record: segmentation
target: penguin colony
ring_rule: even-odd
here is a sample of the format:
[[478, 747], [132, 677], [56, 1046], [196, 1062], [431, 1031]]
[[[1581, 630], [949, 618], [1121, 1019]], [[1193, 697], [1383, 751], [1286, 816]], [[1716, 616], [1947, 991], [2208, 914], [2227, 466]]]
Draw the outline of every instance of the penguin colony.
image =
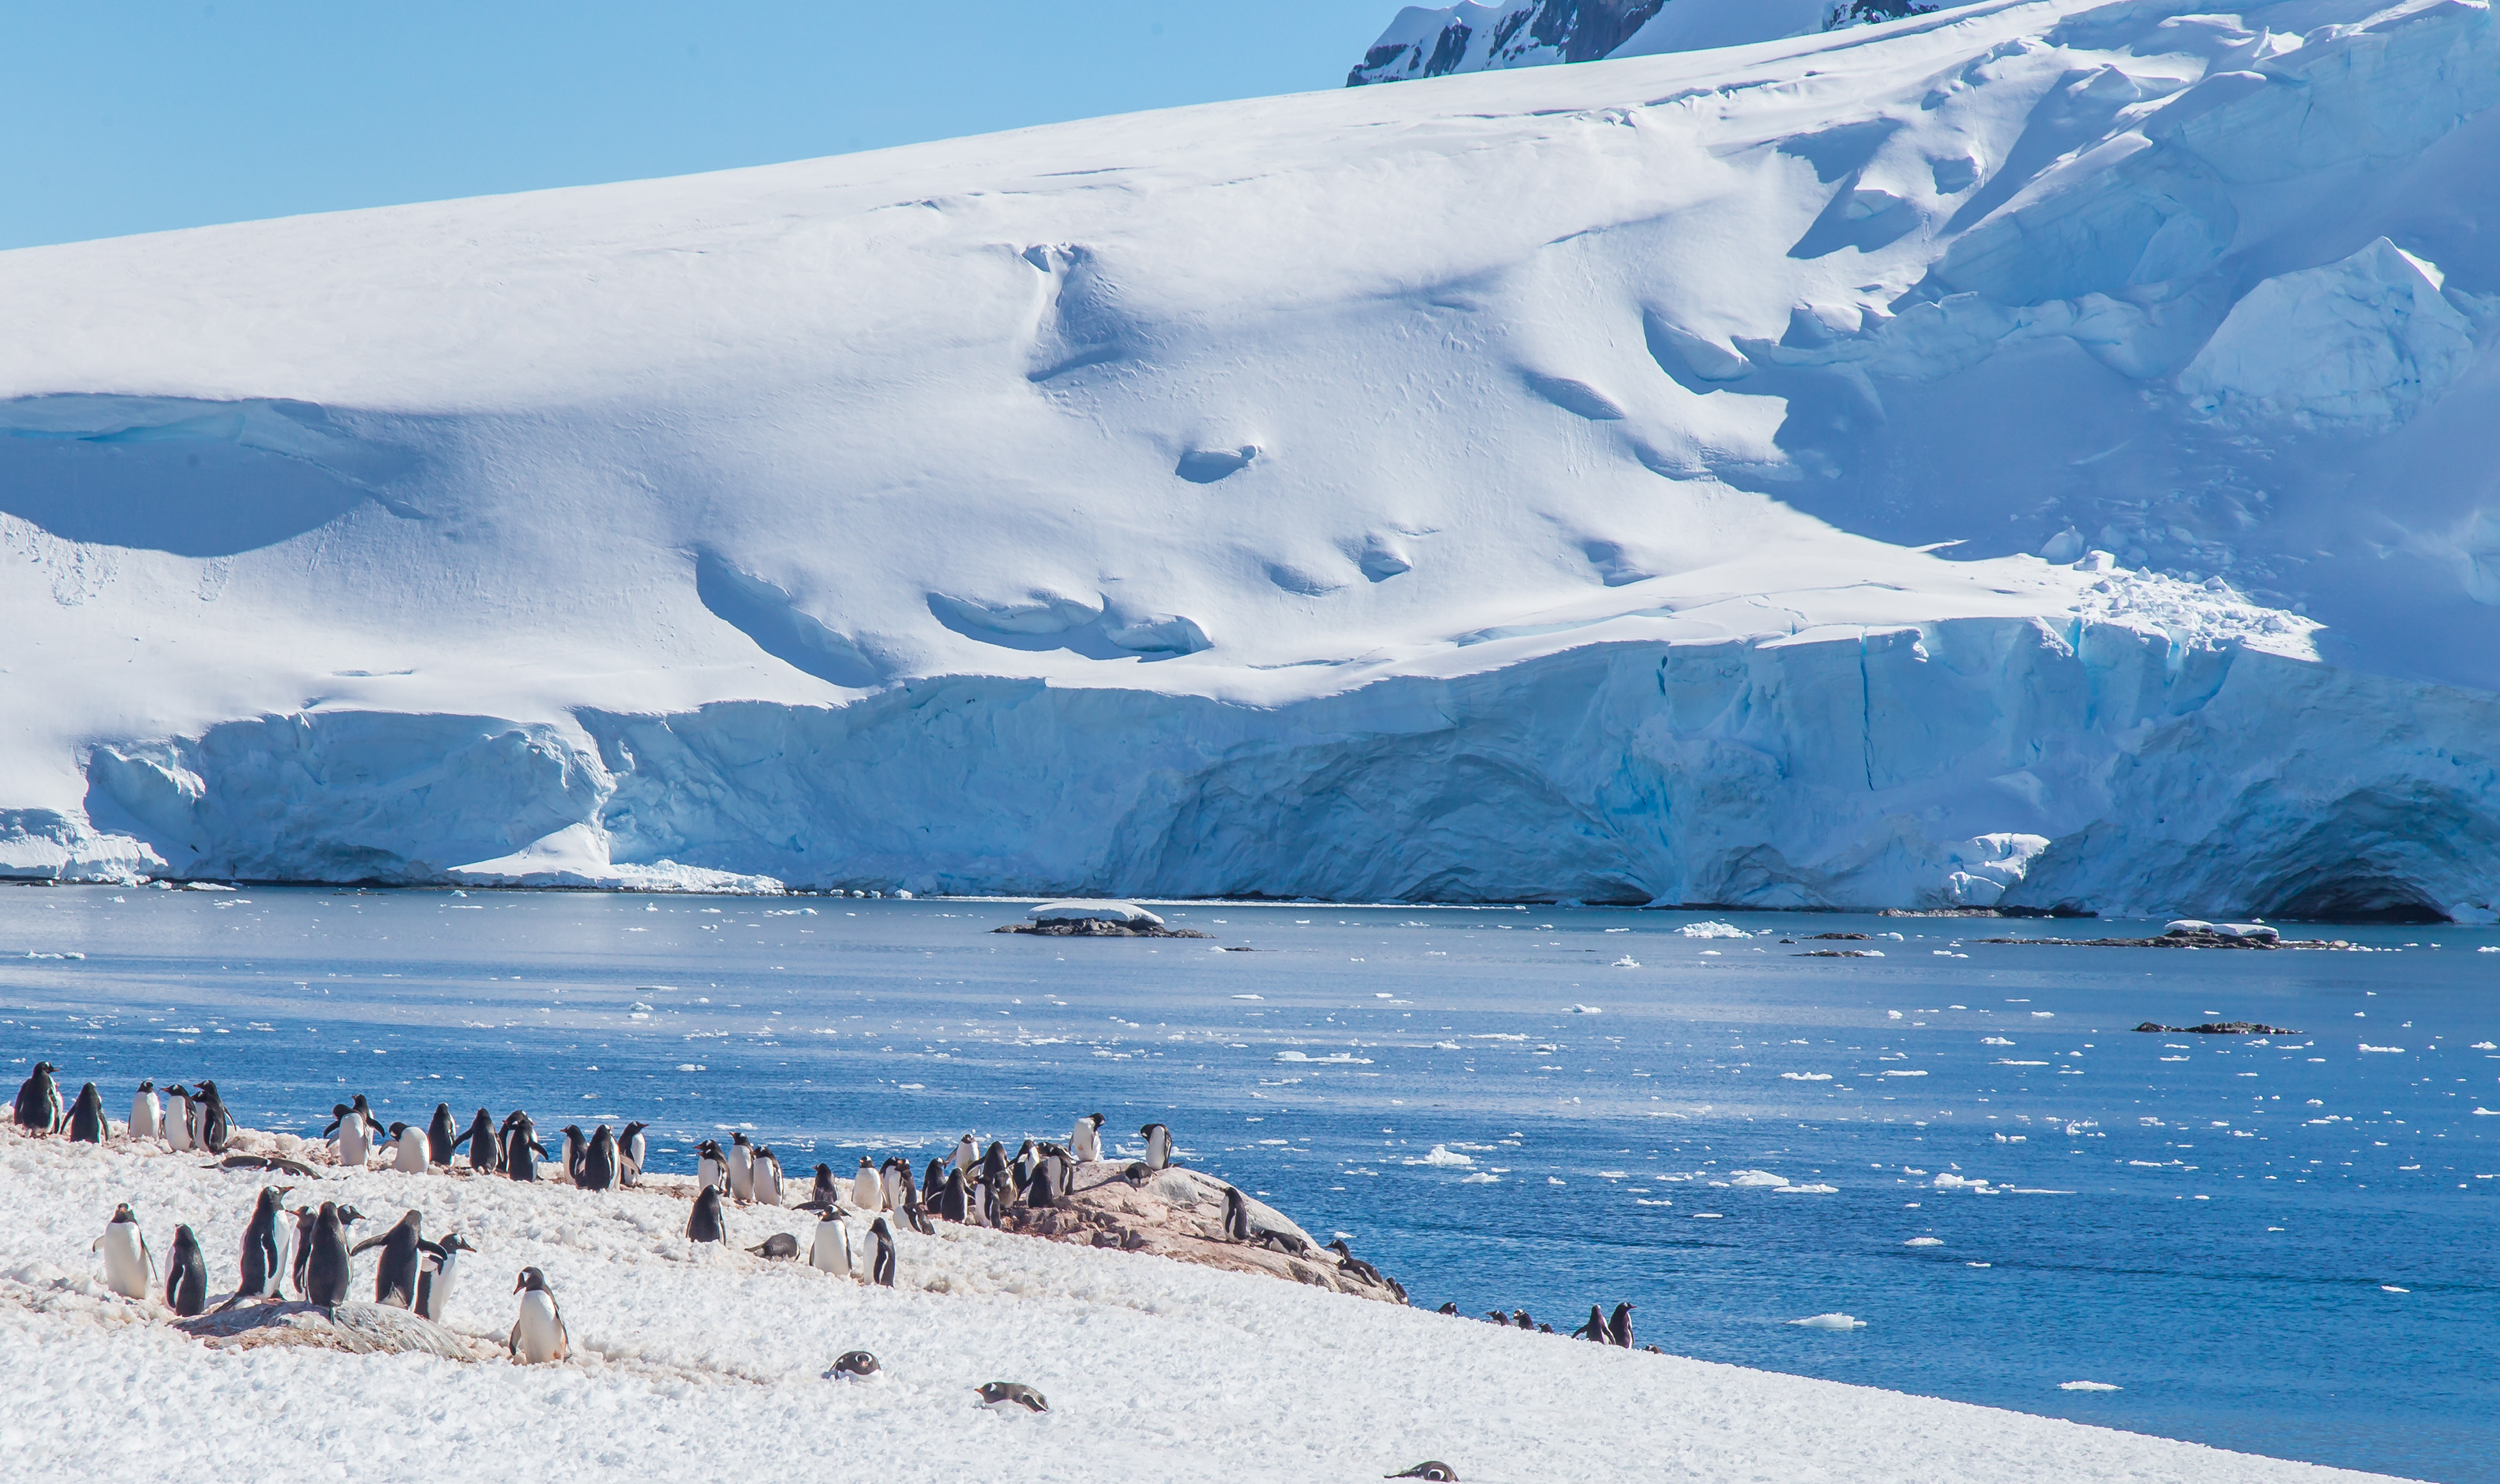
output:
[[[777, 1233], [747, 1251], [892, 1288], [898, 1252], [885, 1211], [923, 1235], [935, 1233], [935, 1220], [996, 1227], [1009, 1210], [1057, 1208], [1073, 1191], [1077, 1166], [1101, 1161], [1102, 1113], [1077, 1119], [1068, 1146], [1027, 1138], [1012, 1157], [998, 1140], [981, 1149], [970, 1133], [915, 1176], [906, 1159], [861, 1160], [847, 1180], [817, 1163], [808, 1199], [795, 1205], [820, 1217], [809, 1238]], [[349, 1244], [349, 1229], [366, 1215], [336, 1202], [286, 1209], [293, 1185], [262, 1187], [244, 1237], [238, 1286], [219, 1312], [250, 1299], [283, 1301], [290, 1280], [298, 1299], [329, 1308], [348, 1301], [353, 1257], [378, 1247], [374, 1300], [441, 1322], [457, 1277], [460, 1256], [477, 1250], [455, 1232], [430, 1241], [412, 1209], [380, 1235]], [[412, 1174], [456, 1171], [465, 1149], [467, 1174], [536, 1182], [554, 1160], [526, 1110], [513, 1110], [499, 1123], [481, 1106], [465, 1132], [455, 1132], [450, 1105], [439, 1103], [427, 1126], [382, 1122], [359, 1093], [323, 1127], [343, 1166], [386, 1168]], [[190, 1226], [179, 1224], [162, 1272], [129, 1204], [122, 1204], [92, 1247], [102, 1254], [108, 1289], [135, 1301], [158, 1297], [181, 1318], [202, 1315], [210, 1286], [207, 1260]], [[727, 1242], [726, 1203], [784, 1207], [784, 1173], [776, 1154], [738, 1132], [727, 1146], [708, 1138], [697, 1146], [697, 1185], [686, 1234], [691, 1242]], [[163, 1089], [143, 1081], [135, 1095], [126, 1133], [181, 1150], [225, 1155], [236, 1130], [212, 1080]], [[561, 1169], [568, 1183], [594, 1192], [640, 1184], [647, 1150], [647, 1125], [636, 1121], [619, 1132], [565, 1127]], [[65, 1111], [53, 1064], [41, 1062], [17, 1091], [13, 1120], [28, 1133], [100, 1143], [113, 1135], [97, 1086], [89, 1081]], [[516, 1277], [517, 1311], [506, 1346], [516, 1364], [561, 1363], [572, 1346], [553, 1286], [535, 1266]], [[1230, 1240], [1313, 1254], [1299, 1237], [1255, 1225], [1240, 1190], [1227, 1185], [1224, 1227]], [[1174, 1139], [1168, 1126], [1155, 1121], [1138, 1129], [1146, 1154], [1112, 1177], [1135, 1184], [1171, 1166]], [[1573, 1336], [1631, 1348], [1630, 1303], [1607, 1316], [1598, 1305]], [[1041, 1394], [1023, 1383], [995, 1381], [977, 1388], [984, 1404], [1048, 1411]], [[1404, 1296], [1402, 1288], [1354, 1254], [1341, 1237], [1326, 1245], [1342, 1270]], [[874, 1355], [853, 1350], [837, 1359], [828, 1378], [870, 1381], [882, 1373]], [[231, 1168], [280, 1169], [317, 1179], [312, 1168], [274, 1157], [235, 1154], [224, 1161]], [[1389, 1477], [1457, 1480], [1449, 1465], [1430, 1461]], [[1522, 1310], [1486, 1316], [1497, 1324], [1553, 1333]], [[855, 1238], [843, 1204], [872, 1218]]]

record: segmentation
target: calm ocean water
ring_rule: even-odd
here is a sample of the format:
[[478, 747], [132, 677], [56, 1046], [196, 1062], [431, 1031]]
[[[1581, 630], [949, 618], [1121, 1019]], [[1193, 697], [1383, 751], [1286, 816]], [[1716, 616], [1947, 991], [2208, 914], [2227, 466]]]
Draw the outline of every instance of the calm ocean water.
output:
[[[898, 1151], [922, 1159], [961, 1136], [1064, 1138], [1077, 1113], [1104, 1111], [1109, 1134], [1168, 1121], [1188, 1163], [1222, 1173], [1400, 1278], [1420, 1304], [1528, 1310], [1566, 1331], [1595, 1303], [1631, 1300], [1641, 1340], [1703, 1358], [2055, 1415], [2275, 1455], [2445, 1480], [2500, 1480], [2500, 931], [2419, 927], [2330, 930], [2376, 951], [2271, 953], [1983, 945], [1976, 938], [2156, 932], [2155, 926], [1726, 914], [1749, 938], [1687, 938], [1693, 912], [1182, 905], [1166, 915], [1216, 943], [995, 936], [1024, 904], [264, 889], [224, 892], [0, 888], [0, 1053], [13, 1083], [38, 1056], [100, 1086], [118, 1119], [137, 1081], [214, 1077], [243, 1123], [311, 1133], [354, 1090], [392, 1119], [528, 1106], [543, 1129], [650, 1121], [656, 1168], [691, 1170], [690, 1140], [743, 1127], [800, 1170]], [[2257, 1019], [2296, 1033], [2253, 1039], [2133, 1033], [2136, 1023]], [[1863, 931], [1884, 958], [1807, 959], [1782, 937]], [[1790, 1323], [1838, 1311], [1864, 1323], [1845, 1332]]]

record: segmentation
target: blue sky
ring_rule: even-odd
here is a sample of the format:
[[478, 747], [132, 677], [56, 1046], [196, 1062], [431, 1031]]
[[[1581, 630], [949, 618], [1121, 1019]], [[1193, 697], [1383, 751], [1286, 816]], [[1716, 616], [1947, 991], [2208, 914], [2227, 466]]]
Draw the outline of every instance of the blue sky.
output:
[[1133, 110], [1342, 85], [1345, 74], [1398, 8], [1398, 0], [1263, 0], [1254, 6], [1193, 0], [903, 0], [658, 5], [626, 0], [392, 5], [246, 0], [170, 4], [0, 1], [1, 248], [274, 215], [675, 174], [800, 158]]

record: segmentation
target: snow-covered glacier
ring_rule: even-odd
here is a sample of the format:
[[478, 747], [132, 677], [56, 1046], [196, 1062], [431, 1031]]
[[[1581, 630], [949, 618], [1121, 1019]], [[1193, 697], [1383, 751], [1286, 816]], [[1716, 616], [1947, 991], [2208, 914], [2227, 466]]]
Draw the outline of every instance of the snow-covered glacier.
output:
[[1451, 7], [1404, 7], [1348, 75], [1348, 85], [1441, 77], [1457, 73], [1721, 48], [1931, 14], [1941, 7], [1932, 0], [1493, 0], [1493, 4], [1464, 0]]
[[2500, 901], [2500, 41], [2484, 4], [2004, 2], [1785, 40], [1175, 111], [709, 176], [212, 228], [0, 255], [0, 869], [16, 875], [533, 881], [1099, 893], [2493, 917]]

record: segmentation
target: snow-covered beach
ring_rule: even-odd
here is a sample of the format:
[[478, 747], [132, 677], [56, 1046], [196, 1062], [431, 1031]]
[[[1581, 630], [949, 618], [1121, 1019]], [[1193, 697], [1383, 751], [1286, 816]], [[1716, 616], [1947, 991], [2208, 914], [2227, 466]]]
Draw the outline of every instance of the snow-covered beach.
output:
[[[226, 1473], [247, 1457], [370, 1481], [716, 1478], [801, 1465], [832, 1478], [1299, 1481], [1374, 1478], [1436, 1458], [1471, 1481], [1600, 1478], [1921, 1481], [2068, 1479], [2256, 1481], [2372, 1477], [1986, 1408], [1613, 1348], [1324, 1293], [1290, 1282], [942, 1224], [935, 1237], [902, 1234], [898, 1283], [889, 1291], [741, 1250], [776, 1231], [806, 1232], [807, 1212], [737, 1208], [730, 1248], [696, 1251], [683, 1236], [687, 1201], [668, 1190], [587, 1193], [563, 1184], [328, 1167], [311, 1194], [358, 1206], [378, 1230], [413, 1208], [435, 1236], [457, 1230], [475, 1243], [445, 1322], [499, 1346], [513, 1318], [512, 1272], [538, 1266], [556, 1289], [576, 1353], [547, 1368], [272, 1345], [229, 1352], [178, 1332], [163, 1306], [112, 1296], [89, 1246], [125, 1201], [160, 1253], [185, 1221], [211, 1257], [213, 1300], [230, 1293], [243, 1223], [265, 1177], [149, 1142], [81, 1145], [0, 1129], [0, 1355], [13, 1381], [0, 1402], [0, 1439], [22, 1477], [95, 1479]], [[991, 1380], [1021, 1380], [1048, 1398], [1048, 1414], [984, 1407], [974, 1389]], [[878, 1356], [886, 1379], [864, 1384], [828, 1378], [836, 1356], [857, 1348]], [[371, 1291], [371, 1257], [357, 1260], [358, 1298]]]

